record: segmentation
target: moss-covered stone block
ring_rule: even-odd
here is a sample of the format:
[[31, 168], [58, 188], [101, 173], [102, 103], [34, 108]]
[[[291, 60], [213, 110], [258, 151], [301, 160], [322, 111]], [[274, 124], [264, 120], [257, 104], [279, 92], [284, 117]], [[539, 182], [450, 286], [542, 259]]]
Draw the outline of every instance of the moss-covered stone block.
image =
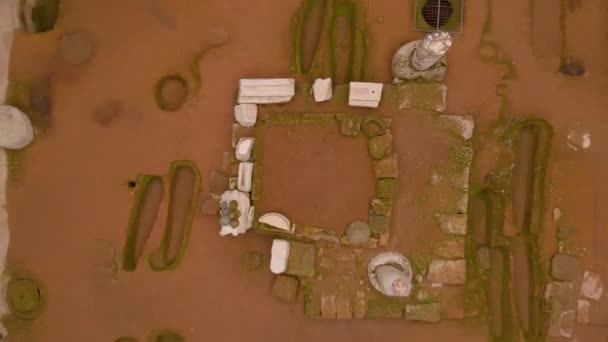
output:
[[303, 285], [303, 292], [305, 313], [306, 317], [312, 319], [321, 319], [321, 302], [319, 297], [315, 295], [315, 292], [312, 283], [304, 280]]
[[273, 296], [282, 302], [287, 304], [295, 302], [297, 298], [297, 294], [299, 286], [299, 282], [297, 278], [291, 276], [283, 275], [277, 275], [274, 281], [272, 292]]
[[342, 115], [339, 117], [340, 121], [340, 130], [343, 135], [348, 136], [355, 136], [359, 135], [360, 131], [361, 131], [362, 117], [358, 115]]
[[454, 163], [468, 168], [471, 164], [473, 159], [473, 154], [474, 154], [473, 150], [470, 146], [466, 145], [454, 145], [449, 148], [448, 155], [449, 160]]
[[376, 197], [382, 199], [393, 199], [397, 197], [399, 190], [399, 181], [394, 178], [388, 178], [384, 179], [377, 179], [376, 184]]
[[438, 241], [433, 244], [432, 249], [433, 253], [441, 258], [456, 259], [465, 258], [465, 241], [464, 237], [455, 236], [450, 238]]
[[316, 252], [315, 245], [292, 241], [290, 245], [290, 252], [289, 254], [286, 274], [302, 277], [314, 277], [316, 272], [315, 268]]
[[370, 215], [369, 220], [369, 226], [371, 231], [373, 235], [378, 235], [383, 234], [388, 232], [390, 227], [390, 221], [388, 217], [379, 215]]
[[370, 205], [370, 213], [373, 215], [378, 215], [383, 216], [390, 217], [392, 212], [392, 200], [388, 199], [379, 198], [375, 198], [371, 200]]
[[406, 83], [397, 86], [398, 102], [399, 109], [419, 109], [442, 112], [446, 109], [447, 86], [437, 83]]
[[386, 297], [376, 297], [378, 298], [368, 299], [367, 304], [365, 315], [365, 318], [371, 319], [384, 318], [402, 318], [404, 314], [405, 304], [397, 299]]
[[284, 127], [295, 126], [299, 124], [300, 117], [298, 113], [284, 112], [280, 112], [278, 113], [268, 113], [263, 120], [265, 125], [271, 126]]
[[369, 152], [370, 156], [374, 159], [382, 159], [390, 153], [392, 149], [392, 135], [390, 132], [386, 132], [385, 134], [373, 137], [369, 139]]
[[440, 307], [439, 303], [429, 303], [427, 304], [407, 304], [405, 310], [405, 319], [410, 320], [416, 321], [431, 322], [436, 322], [440, 321]]
[[396, 153], [391, 155], [380, 160], [374, 162], [374, 169], [376, 178], [398, 178], [398, 162]]
[[385, 120], [381, 118], [373, 116], [366, 116], [363, 120], [361, 126], [361, 130], [368, 138], [372, 138], [378, 136], [386, 134], [387, 129]]

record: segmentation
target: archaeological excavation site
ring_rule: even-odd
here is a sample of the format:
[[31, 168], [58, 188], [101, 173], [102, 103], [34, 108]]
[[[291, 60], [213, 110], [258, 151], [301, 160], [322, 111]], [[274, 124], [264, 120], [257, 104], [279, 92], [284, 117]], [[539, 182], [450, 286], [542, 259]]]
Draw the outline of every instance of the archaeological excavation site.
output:
[[608, 1], [601, 0], [0, 0], [0, 341], [23, 342], [283, 342], [435, 342], [608, 342], [608, 69]]

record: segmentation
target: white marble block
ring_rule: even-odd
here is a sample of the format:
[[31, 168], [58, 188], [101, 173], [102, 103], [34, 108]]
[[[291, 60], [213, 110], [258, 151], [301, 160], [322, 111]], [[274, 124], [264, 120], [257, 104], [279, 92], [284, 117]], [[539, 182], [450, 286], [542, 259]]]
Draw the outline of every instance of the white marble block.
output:
[[257, 220], [260, 222], [285, 231], [289, 232], [293, 232], [290, 221], [288, 218], [281, 214], [277, 213], [266, 213]]
[[237, 159], [242, 162], [249, 161], [254, 147], [255, 138], [249, 137], [240, 138], [236, 146], [235, 155]]
[[313, 95], [316, 102], [322, 102], [327, 101], [331, 99], [333, 94], [332, 86], [332, 82], [331, 78], [321, 79], [319, 78], [314, 81], [313, 88]]
[[238, 190], [245, 192], [251, 192], [252, 183], [253, 169], [254, 164], [250, 162], [240, 162], [238, 170], [238, 179], [237, 186]]
[[378, 108], [381, 98], [383, 84], [379, 83], [361, 82], [350, 82], [349, 89], [349, 106], [359, 107]]
[[290, 245], [289, 241], [280, 239], [274, 239], [272, 245], [271, 251], [270, 268], [271, 272], [275, 274], [279, 274], [284, 273], [287, 269], [287, 265], [290, 249]]
[[234, 111], [235, 119], [241, 126], [246, 127], [251, 127], [255, 126], [257, 119], [257, 111], [258, 113], [257, 105], [253, 104], [239, 104], [234, 107]]
[[239, 82], [238, 104], [260, 104], [283, 103], [289, 102], [295, 94], [295, 79], [241, 79]]

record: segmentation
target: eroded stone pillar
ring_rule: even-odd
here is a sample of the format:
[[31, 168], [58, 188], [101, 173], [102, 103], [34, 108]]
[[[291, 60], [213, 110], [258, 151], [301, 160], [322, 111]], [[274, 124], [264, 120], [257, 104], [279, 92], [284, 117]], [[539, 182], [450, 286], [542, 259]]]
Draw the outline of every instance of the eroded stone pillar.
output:
[[424, 71], [429, 69], [441, 60], [445, 55], [452, 44], [452, 38], [448, 32], [440, 31], [436, 31], [426, 35], [415, 50], [411, 61], [413, 67], [420, 71]]

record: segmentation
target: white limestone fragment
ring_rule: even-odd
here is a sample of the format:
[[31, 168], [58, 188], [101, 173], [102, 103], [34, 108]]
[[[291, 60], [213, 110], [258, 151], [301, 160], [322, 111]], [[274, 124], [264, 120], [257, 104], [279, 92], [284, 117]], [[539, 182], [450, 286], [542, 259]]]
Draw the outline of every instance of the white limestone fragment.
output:
[[255, 138], [249, 137], [242, 137], [244, 138], [240, 138], [237, 144], [235, 151], [235, 153], [237, 160], [244, 162], [249, 160], [251, 158], [251, 154], [253, 150], [255, 141]]
[[240, 162], [238, 170], [238, 181], [237, 186], [238, 190], [245, 192], [250, 192], [252, 187], [252, 183], [253, 169], [254, 164], [250, 162]]
[[271, 253], [270, 264], [270, 268], [271, 272], [275, 274], [279, 274], [283, 273], [287, 270], [287, 266], [290, 249], [290, 245], [289, 241], [280, 239], [274, 239], [272, 244]]
[[268, 213], [261, 216], [258, 220], [260, 222], [271, 226], [288, 232], [292, 232], [291, 224], [289, 219], [283, 215], [278, 213]]
[[238, 104], [260, 104], [283, 103], [289, 102], [295, 94], [295, 79], [241, 79], [239, 82]]
[[362, 82], [350, 82], [349, 89], [349, 106], [360, 107], [377, 108], [380, 102], [383, 86], [384, 85], [380, 83]]
[[17, 108], [9, 105], [0, 105], [0, 147], [11, 149], [22, 149], [31, 143], [34, 137], [33, 128], [30, 120], [27, 115]]
[[594, 272], [584, 271], [583, 281], [581, 287], [581, 295], [589, 299], [596, 300], [596, 301], [600, 299], [602, 295], [603, 291], [603, 284], [600, 278], [599, 274], [593, 273]]
[[322, 102], [327, 101], [331, 99], [333, 94], [332, 85], [332, 78], [327, 78], [323, 79], [317, 78], [319, 79], [315, 79], [313, 86], [313, 92], [314, 98], [316, 102]]
[[255, 126], [257, 120], [257, 116], [258, 110], [257, 105], [253, 104], [238, 104], [240, 105], [235, 105], [234, 110], [235, 119], [241, 126], [246, 127], [251, 127]]

